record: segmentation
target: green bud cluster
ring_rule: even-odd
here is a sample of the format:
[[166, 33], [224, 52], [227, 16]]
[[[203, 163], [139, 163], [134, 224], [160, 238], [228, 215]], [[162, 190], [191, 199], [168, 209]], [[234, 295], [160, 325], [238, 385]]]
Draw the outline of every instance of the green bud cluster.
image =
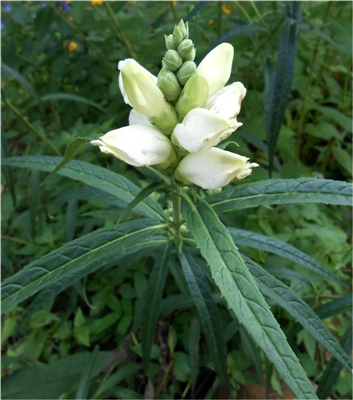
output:
[[193, 43], [191, 39], [189, 39], [189, 32], [188, 23], [184, 23], [182, 19], [174, 28], [173, 34], [167, 35], [165, 37], [166, 52], [162, 62], [162, 68], [158, 76], [157, 84], [160, 89], [168, 101], [176, 101], [180, 95], [183, 88], [191, 77], [196, 73], [196, 65], [194, 61], [196, 55], [196, 51]]

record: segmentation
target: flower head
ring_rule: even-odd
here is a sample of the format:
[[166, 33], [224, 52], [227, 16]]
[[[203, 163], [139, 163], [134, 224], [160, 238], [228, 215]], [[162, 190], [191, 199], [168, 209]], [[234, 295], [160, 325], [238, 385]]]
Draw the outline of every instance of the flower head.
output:
[[69, 52], [75, 51], [78, 47], [77, 43], [73, 41], [72, 41], [68, 44], [68, 48], [67, 46]]

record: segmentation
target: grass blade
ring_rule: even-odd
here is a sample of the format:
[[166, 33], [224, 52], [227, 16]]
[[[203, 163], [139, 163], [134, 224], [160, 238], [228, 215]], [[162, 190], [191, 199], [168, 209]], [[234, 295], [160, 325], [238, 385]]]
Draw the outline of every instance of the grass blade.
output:
[[142, 330], [142, 338], [141, 342], [142, 346], [143, 362], [144, 368], [147, 374], [150, 357], [151, 348], [159, 314], [160, 314], [160, 304], [168, 271], [168, 263], [170, 255], [170, 246], [168, 243], [161, 251], [159, 256], [156, 261], [151, 274], [149, 281], [145, 299], [146, 301], [143, 313]]

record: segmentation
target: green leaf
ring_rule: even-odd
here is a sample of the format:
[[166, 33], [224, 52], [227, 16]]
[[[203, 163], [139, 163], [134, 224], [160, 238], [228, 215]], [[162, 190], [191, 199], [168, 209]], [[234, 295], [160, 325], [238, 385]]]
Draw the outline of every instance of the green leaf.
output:
[[235, 228], [229, 228], [229, 231], [233, 238], [236, 245], [243, 245], [273, 253], [292, 261], [324, 277], [339, 283], [342, 285], [342, 282], [333, 274], [311, 257], [293, 246], [280, 240], [269, 237], [259, 234]]
[[95, 346], [95, 348], [93, 352], [92, 353], [92, 360], [84, 367], [85, 371], [83, 371], [78, 387], [76, 394], [76, 399], [81, 400], [87, 399], [89, 389], [91, 381], [93, 377], [94, 372], [94, 368], [96, 363], [99, 352], [99, 346]]
[[[161, 232], [165, 225], [156, 225], [156, 222], [152, 220], [137, 220], [122, 225], [118, 228], [110, 227], [100, 229], [80, 238], [66, 244], [59, 249], [52, 252], [38, 260], [31, 263], [16, 274], [3, 282], [2, 287], [2, 312], [4, 313], [22, 301], [31, 296], [38, 291], [64, 278], [88, 269], [94, 265], [104, 265], [106, 261], [117, 254], [126, 255], [130, 248], [138, 246], [139, 242], [156, 233]], [[154, 239], [156, 246], [164, 242], [168, 238], [164, 237], [155, 237]]]
[[192, 385], [192, 397], [195, 398], [195, 392], [197, 381], [197, 377], [199, 373], [199, 365], [200, 353], [199, 349], [200, 337], [201, 334], [199, 318], [193, 317], [191, 321], [188, 336], [188, 351], [190, 362], [191, 371], [190, 373], [190, 377]]
[[[353, 298], [352, 294], [348, 295], [332, 301], [316, 308], [313, 311], [317, 314], [319, 318], [324, 319], [329, 318], [333, 316], [345, 313], [349, 313], [352, 311], [353, 303]], [[297, 334], [302, 328], [300, 324], [296, 323], [289, 332], [287, 336], [290, 339], [297, 335]]]
[[284, 115], [291, 89], [293, 77], [294, 66], [296, 47], [296, 30], [300, 15], [299, 10], [299, 5], [295, 2], [291, 3], [287, 3], [285, 9], [285, 23], [281, 38], [279, 51], [277, 59], [277, 66], [276, 70], [273, 74], [268, 73], [269, 79], [265, 79], [264, 107], [265, 121], [265, 127], [268, 145], [269, 167], [270, 178], [272, 173], [274, 155], [279, 133], [284, 120]]
[[341, 205], [352, 206], [352, 201], [353, 197], [352, 190], [352, 184], [340, 181], [321, 179], [302, 178], [300, 179], [288, 179], [268, 180], [249, 184], [237, 185], [229, 188], [219, 193], [210, 196], [206, 199], [216, 211], [231, 211], [237, 209], [247, 208], [262, 205], [287, 204], [303, 202], [312, 203], [321, 203], [335, 205]]
[[160, 254], [155, 263], [148, 283], [148, 287], [145, 298], [145, 306], [143, 311], [142, 330], [142, 336], [141, 340], [144, 370], [147, 372], [150, 358], [150, 354], [158, 318], [160, 311], [160, 304], [168, 271], [168, 265], [170, 254], [170, 246], [168, 244], [162, 248]]
[[6, 64], [2, 62], [1, 65], [1, 70], [14, 79], [23, 87], [28, 90], [28, 91], [31, 95], [36, 101], [37, 103], [39, 102], [39, 98], [37, 93], [34, 88], [26, 78], [15, 70]]
[[136, 375], [139, 365], [134, 363], [129, 364], [125, 365], [118, 369], [118, 371], [111, 375], [107, 380], [102, 382], [94, 396], [94, 398], [103, 398], [111, 393], [111, 389], [112, 389], [123, 380], [131, 375]]
[[62, 100], [73, 101], [82, 103], [87, 104], [94, 107], [107, 114], [109, 114], [106, 110], [97, 103], [80, 96], [68, 93], [51, 93], [53, 94], [49, 94], [41, 96], [40, 99], [42, 101], [53, 101]]
[[265, 295], [273, 300], [283, 308], [299, 322], [305, 329], [308, 332], [347, 368], [351, 369], [351, 362], [339, 344], [312, 309], [294, 292], [291, 289], [268, 273], [256, 263], [250, 259], [243, 257], [250, 271], [258, 282], [259, 288]]
[[96, 377], [112, 356], [110, 352], [98, 352], [97, 357], [92, 353], [79, 353], [72, 355], [50, 364], [45, 364], [37, 367], [21, 368], [2, 380], [2, 398], [11, 399], [57, 399], [64, 393], [70, 392], [76, 388], [82, 376], [86, 371], [87, 365], [92, 365], [95, 356], [96, 360], [92, 369], [91, 377]]
[[41, 186], [42, 186], [53, 176], [61, 169], [70, 161], [75, 158], [75, 157], [90, 141], [90, 139], [78, 137], [74, 139], [68, 144], [68, 145], [66, 149], [65, 155], [62, 161], [57, 166], [45, 179], [42, 183]]
[[[90, 186], [103, 190], [113, 195], [122, 200], [127, 204], [133, 200], [140, 190], [137, 186], [124, 177], [108, 170], [85, 162], [73, 160], [58, 172], [58, 174], [83, 182]], [[35, 169], [51, 172], [63, 160], [59, 157], [41, 156], [36, 156], [32, 157], [13, 157], [2, 160], [2, 164], [12, 166]], [[154, 201], [150, 197], [141, 202], [136, 208], [137, 212], [148, 217], [168, 220], [161, 207]]]
[[246, 267], [232, 240], [230, 234], [220, 221], [212, 208], [203, 200], [199, 196], [195, 204], [188, 195], [183, 193], [183, 216], [204, 258], [210, 266], [213, 278], [227, 302], [239, 321], [262, 349], [268, 358], [273, 362], [281, 376], [297, 397], [303, 399], [315, 399], [316, 397], [303, 369], [299, 363], [294, 353], [288, 344], [283, 333], [260, 292], [254, 279]]
[[[342, 364], [338, 362], [338, 360], [334, 358], [331, 358], [319, 382], [317, 392], [317, 396], [321, 399], [326, 399], [329, 397], [334, 386], [338, 382], [339, 375], [342, 369]], [[340, 344], [344, 349], [348, 357], [351, 352], [352, 348], [352, 325], [353, 324], [349, 323], [344, 334], [340, 340]]]
[[120, 215], [116, 224], [117, 226], [123, 220], [128, 213], [142, 201], [152, 193], [159, 189], [167, 187], [164, 183], [154, 182], [149, 185], [143, 188], [138, 194], [126, 207]]
[[190, 254], [184, 250], [180, 252], [179, 257], [190, 292], [194, 300], [200, 317], [201, 323], [210, 355], [215, 371], [222, 382], [228, 387], [232, 387], [227, 373], [226, 356], [226, 352], [221, 324], [217, 306], [212, 297], [212, 292], [202, 270]]

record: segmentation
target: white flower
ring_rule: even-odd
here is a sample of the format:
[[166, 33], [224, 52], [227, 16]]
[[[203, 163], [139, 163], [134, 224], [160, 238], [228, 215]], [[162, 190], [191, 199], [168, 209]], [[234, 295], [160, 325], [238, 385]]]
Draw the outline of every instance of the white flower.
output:
[[230, 76], [231, 72], [233, 58], [234, 52], [233, 46], [228, 43], [222, 43], [215, 48], [209, 53], [207, 55], [198, 66], [197, 71], [205, 77], [208, 82], [209, 88], [209, 92], [208, 96], [209, 98], [218, 92], [227, 82]]
[[195, 108], [188, 113], [181, 123], [176, 125], [173, 133], [173, 137], [180, 146], [190, 152], [193, 153], [206, 151], [215, 146], [221, 141], [225, 139], [242, 124], [238, 123], [236, 119], [226, 119], [219, 116], [214, 112], [201, 108]]
[[176, 179], [187, 185], [192, 183], [204, 189], [215, 189], [223, 187], [233, 181], [242, 179], [250, 175], [253, 168], [259, 165], [255, 163], [248, 163], [249, 159], [240, 155], [216, 148], [213, 148], [209, 150], [201, 153], [190, 153], [180, 162], [175, 172]]
[[131, 105], [135, 110], [149, 118], [166, 134], [171, 134], [177, 122], [178, 122], [175, 109], [167, 102], [162, 92], [157, 85], [157, 78], [131, 58], [118, 63], [118, 67], [121, 72], [119, 78], [119, 85], [125, 102]]
[[221, 117], [227, 119], [236, 119], [240, 111], [241, 107], [241, 103], [244, 98], [246, 94], [246, 89], [241, 82], [235, 82], [231, 84], [226, 86], [211, 97], [207, 101], [205, 107], [207, 109], [214, 112]]
[[136, 109], [132, 109], [130, 112], [129, 117], [129, 125], [147, 125], [152, 126], [152, 125], [149, 120], [149, 118], [135, 110]]
[[144, 125], [133, 125], [110, 131], [98, 140], [91, 141], [92, 145], [99, 146], [101, 151], [117, 158], [133, 166], [142, 166], [157, 165], [163, 168], [167, 168], [176, 161], [176, 155], [168, 138], [152, 126]]

